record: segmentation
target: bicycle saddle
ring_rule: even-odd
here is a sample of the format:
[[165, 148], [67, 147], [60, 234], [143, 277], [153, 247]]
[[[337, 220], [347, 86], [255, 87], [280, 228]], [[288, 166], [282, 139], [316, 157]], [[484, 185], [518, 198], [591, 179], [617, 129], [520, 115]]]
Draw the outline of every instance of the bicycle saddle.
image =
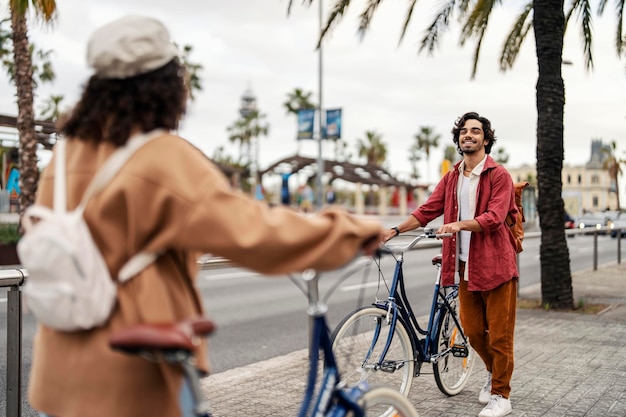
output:
[[432, 264], [435, 265], [441, 265], [442, 261], [442, 254], [438, 254], [432, 258]]
[[115, 331], [109, 338], [109, 344], [112, 349], [133, 353], [140, 351], [171, 350], [181, 350], [192, 351], [197, 344], [196, 337], [204, 337], [210, 335], [215, 329], [215, 325], [210, 319], [198, 317], [185, 320], [180, 322], [172, 323], [139, 324], [131, 326]]

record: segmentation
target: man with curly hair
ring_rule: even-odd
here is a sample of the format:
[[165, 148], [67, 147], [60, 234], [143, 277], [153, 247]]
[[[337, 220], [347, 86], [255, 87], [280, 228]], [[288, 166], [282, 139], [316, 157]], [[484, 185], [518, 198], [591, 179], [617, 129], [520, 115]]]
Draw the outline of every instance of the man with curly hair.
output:
[[510, 392], [510, 382], [513, 370], [514, 354], [513, 346], [518, 274], [516, 259], [515, 241], [505, 220], [507, 215], [516, 220], [518, 211], [515, 204], [513, 180], [507, 170], [495, 162], [489, 154], [496, 140], [495, 133], [489, 120], [474, 112], [469, 112], [458, 118], [452, 130], [453, 140], [464, 159], [444, 176], [426, 202], [415, 210], [404, 222], [388, 231], [383, 239], [388, 240], [403, 232], [427, 225], [431, 221], [443, 214], [443, 224], [436, 233], [453, 233], [453, 237], [443, 240], [442, 285], [453, 285], [458, 271], [459, 284], [460, 315], [463, 328], [472, 346], [482, 359], [488, 372], [487, 380], [479, 393], [479, 402], [486, 405], [478, 415], [482, 417], [500, 417], [511, 413]]

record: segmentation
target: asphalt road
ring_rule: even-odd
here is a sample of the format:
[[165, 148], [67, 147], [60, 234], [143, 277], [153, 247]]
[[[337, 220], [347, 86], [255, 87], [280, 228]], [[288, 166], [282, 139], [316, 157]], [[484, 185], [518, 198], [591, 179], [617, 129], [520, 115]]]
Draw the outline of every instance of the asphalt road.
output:
[[[215, 373], [287, 353], [307, 347], [308, 325], [306, 313], [306, 299], [290, 281], [273, 277], [266, 277], [241, 269], [230, 268], [201, 272], [199, 279], [207, 312], [218, 324], [218, 331], [210, 341], [211, 361]], [[404, 267], [407, 289], [414, 312], [419, 317], [429, 313], [436, 271], [429, 260], [440, 251], [437, 247], [412, 251], [406, 255]], [[347, 280], [333, 293], [328, 302], [329, 310], [329, 324], [332, 329], [347, 313], [358, 307], [372, 303], [376, 294], [378, 273], [373, 269], [363, 285], [363, 274], [358, 274]], [[520, 288], [540, 282], [539, 251], [540, 239], [525, 239], [525, 251], [520, 254]], [[579, 236], [568, 238], [572, 271], [591, 269], [593, 265], [593, 236]], [[599, 255], [598, 264], [616, 262], [616, 240], [606, 236], [598, 236]], [[338, 279], [335, 273], [322, 277], [322, 295]], [[390, 280], [393, 266], [392, 260], [385, 260], [382, 270], [385, 276]], [[386, 296], [385, 291], [379, 291], [380, 298]]]
[[[201, 272], [198, 278], [207, 312], [218, 324], [218, 330], [210, 342], [211, 361], [214, 373], [288, 353], [306, 347], [308, 323], [306, 313], [306, 299], [293, 283], [283, 277], [266, 277], [240, 268], [226, 268]], [[412, 251], [406, 255], [405, 268], [407, 287], [417, 317], [427, 314], [432, 296], [435, 269], [429, 260], [440, 251], [437, 247]], [[329, 323], [332, 328], [344, 315], [361, 305], [368, 304], [374, 299], [377, 288], [377, 272], [373, 268], [367, 276], [359, 272], [347, 280], [329, 298]], [[540, 281], [539, 257], [539, 240], [528, 237], [525, 241], [525, 250], [520, 255], [521, 288]], [[579, 235], [568, 239], [572, 271], [590, 269], [593, 265], [593, 236]], [[25, 393], [32, 356], [32, 341], [35, 328], [33, 317], [27, 313], [23, 316], [23, 389]], [[615, 262], [617, 258], [616, 241], [608, 236], [598, 236], [599, 265]], [[0, 412], [4, 414], [6, 393], [6, 337], [0, 336]], [[0, 289], [0, 334], [6, 335], [6, 289]], [[329, 273], [322, 278], [321, 293], [326, 294], [330, 286], [337, 281], [337, 273]], [[382, 271], [390, 280], [392, 264], [390, 259], [383, 262]], [[22, 407], [24, 417], [37, 416], [24, 400]], [[386, 297], [383, 289], [379, 297]]]

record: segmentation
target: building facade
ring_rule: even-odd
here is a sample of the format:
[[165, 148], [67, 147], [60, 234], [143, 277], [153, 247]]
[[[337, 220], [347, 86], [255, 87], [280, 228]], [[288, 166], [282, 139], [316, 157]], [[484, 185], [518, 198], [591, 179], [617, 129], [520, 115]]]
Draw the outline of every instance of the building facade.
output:
[[[612, 181], [604, 164], [610, 154], [610, 145], [603, 144], [601, 140], [591, 140], [591, 152], [589, 160], [586, 164], [579, 166], [564, 165], [562, 171], [562, 195], [566, 211], [572, 216], [579, 217], [588, 212], [599, 212], [609, 210], [620, 210], [617, 206], [617, 185]], [[510, 168], [509, 171], [514, 181], [527, 181], [536, 188], [537, 182], [536, 166], [525, 165], [517, 168]]]

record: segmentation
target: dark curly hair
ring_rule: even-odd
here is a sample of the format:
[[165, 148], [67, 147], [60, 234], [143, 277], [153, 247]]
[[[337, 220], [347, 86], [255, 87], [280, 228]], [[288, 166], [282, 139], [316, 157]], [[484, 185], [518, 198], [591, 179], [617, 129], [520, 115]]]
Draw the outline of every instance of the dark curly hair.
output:
[[110, 142], [118, 146], [124, 145], [128, 139], [132, 130], [138, 128], [144, 132], [159, 128], [175, 131], [186, 109], [187, 91], [185, 81], [185, 70], [177, 58], [160, 68], [137, 76], [121, 79], [103, 79], [93, 75], [88, 81], [80, 100], [69, 115], [61, 122], [60, 130], [65, 136], [98, 143], [103, 142]]
[[475, 112], [468, 112], [457, 119], [451, 132], [453, 135], [453, 141], [457, 147], [457, 152], [462, 155], [464, 155], [460, 147], [459, 143], [460, 131], [468, 120], [478, 120], [482, 124], [482, 128], [484, 133], [484, 138], [489, 141], [485, 148], [486, 154], [490, 154], [493, 145], [497, 140], [494, 129], [492, 129], [490, 121], [487, 118], [479, 116], [479, 114]]

